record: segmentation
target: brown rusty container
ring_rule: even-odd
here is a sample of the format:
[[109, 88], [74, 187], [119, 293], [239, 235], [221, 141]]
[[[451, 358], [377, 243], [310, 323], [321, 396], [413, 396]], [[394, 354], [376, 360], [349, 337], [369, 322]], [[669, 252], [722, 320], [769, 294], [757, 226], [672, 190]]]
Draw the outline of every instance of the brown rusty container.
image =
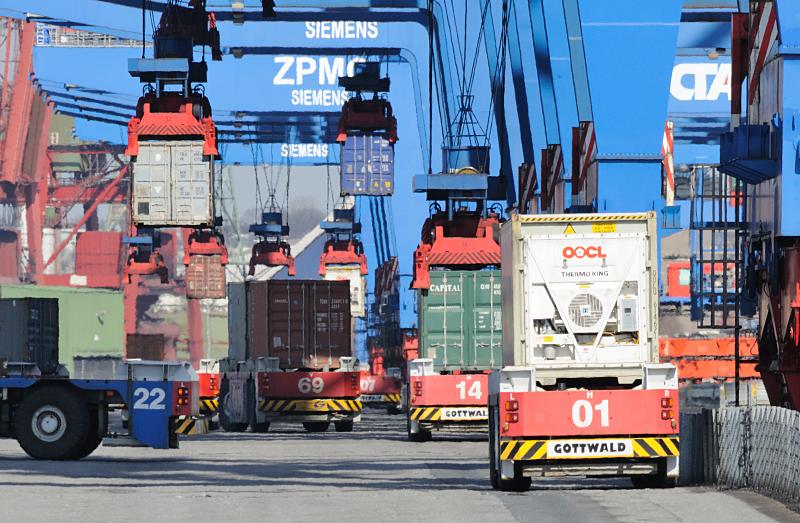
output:
[[186, 288], [186, 297], [192, 299], [202, 299], [206, 298], [219, 299], [226, 297], [225, 272], [225, 268], [221, 263], [221, 255], [191, 255], [189, 264], [186, 268], [185, 276]]
[[[340, 356], [352, 356], [352, 331], [349, 282], [343, 281], [296, 280], [272, 280], [268, 281], [251, 281], [246, 284], [246, 307], [230, 309], [229, 328], [230, 332], [246, 330], [246, 358], [251, 359], [262, 357], [278, 357], [282, 369], [306, 368], [311, 369], [338, 368]], [[241, 314], [244, 308], [245, 318], [236, 317]]]
[[163, 334], [128, 334], [126, 342], [126, 359], [137, 359], [159, 361], [164, 361], [165, 338]]

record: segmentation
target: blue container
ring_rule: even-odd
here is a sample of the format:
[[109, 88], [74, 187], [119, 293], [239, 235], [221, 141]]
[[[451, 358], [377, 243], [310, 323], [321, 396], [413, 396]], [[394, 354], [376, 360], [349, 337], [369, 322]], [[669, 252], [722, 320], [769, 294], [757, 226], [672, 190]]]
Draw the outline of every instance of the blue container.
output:
[[341, 156], [340, 183], [341, 195], [368, 195], [375, 196], [392, 195], [394, 188], [394, 149], [392, 144], [381, 135], [364, 134], [348, 136], [342, 147]]

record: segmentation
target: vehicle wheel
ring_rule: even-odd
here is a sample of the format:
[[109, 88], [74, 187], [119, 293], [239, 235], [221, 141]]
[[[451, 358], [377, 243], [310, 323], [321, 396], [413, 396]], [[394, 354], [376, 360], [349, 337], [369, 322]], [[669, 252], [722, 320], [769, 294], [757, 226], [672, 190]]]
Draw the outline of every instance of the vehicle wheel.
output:
[[653, 489], [674, 488], [676, 485], [676, 478], [667, 477], [665, 473], [660, 473], [652, 475], [635, 475], [630, 478], [634, 488], [641, 489], [651, 488]]
[[432, 440], [432, 435], [431, 431], [420, 429], [417, 433], [412, 432], [411, 427], [411, 422], [409, 418], [407, 418], [407, 430], [408, 440], [412, 442], [426, 442]]
[[228, 413], [229, 409], [228, 403], [229, 401], [229, 385], [228, 380], [223, 378], [221, 385], [219, 399], [219, 423], [225, 432], [242, 432], [247, 431], [248, 423], [244, 422], [236, 422], [231, 420]]
[[490, 471], [490, 483], [495, 490], [510, 492], [525, 492], [531, 487], [532, 479], [523, 475], [522, 470], [517, 466], [514, 467], [514, 478], [509, 480], [502, 480], [500, 470], [500, 462], [498, 453], [500, 445], [497, 433], [497, 426], [499, 426], [498, 412], [495, 408], [490, 408], [489, 419]]
[[61, 387], [44, 387], [32, 392], [20, 402], [15, 415], [15, 437], [25, 452], [35, 459], [58, 460], [79, 459], [87, 446], [87, 441], [90, 437], [91, 422], [87, 406], [72, 392]]
[[303, 426], [307, 432], [318, 433], [327, 431], [329, 426], [329, 422], [303, 422]]
[[78, 453], [70, 459], [81, 459], [90, 455], [101, 443], [103, 438], [102, 434], [105, 434], [106, 428], [104, 427], [101, 433], [99, 426], [98, 412], [97, 407], [91, 407], [88, 409], [89, 413], [90, 426], [88, 435], [79, 453]]
[[218, 430], [220, 427], [219, 421], [219, 416], [217, 415], [215, 416], [217, 420], [215, 421], [213, 417], [208, 421], [208, 427], [209, 431]]
[[336, 432], [352, 432], [354, 424], [352, 420], [345, 420], [343, 421], [338, 421], [334, 422]]
[[392, 415], [396, 415], [401, 413], [402, 411], [400, 407], [396, 405], [390, 405], [387, 409], [387, 414]]
[[249, 423], [250, 428], [253, 433], [264, 433], [268, 432], [270, 426], [270, 422], [257, 422], [257, 413], [258, 407], [257, 400], [255, 396], [255, 387], [253, 382], [248, 382], [248, 401]]

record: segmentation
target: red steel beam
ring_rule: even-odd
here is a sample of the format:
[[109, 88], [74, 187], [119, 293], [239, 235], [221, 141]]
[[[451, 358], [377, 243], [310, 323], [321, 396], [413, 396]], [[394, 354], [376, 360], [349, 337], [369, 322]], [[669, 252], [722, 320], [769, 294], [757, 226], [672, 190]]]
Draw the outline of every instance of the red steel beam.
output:
[[188, 341], [189, 356], [194, 368], [199, 368], [199, 363], [200, 359], [204, 358], [203, 319], [200, 299], [187, 299], [187, 319]]
[[73, 228], [65, 240], [61, 242], [44, 265], [42, 270], [46, 269], [49, 265], [53, 263], [58, 256], [77, 233], [80, 228], [89, 220], [100, 204], [106, 202], [108, 197], [114, 192], [122, 179], [127, 173], [128, 167], [124, 166], [113, 180], [109, 183], [98, 197], [85, 212], [83, 216]]
[[34, 24], [25, 22], [22, 26], [20, 37], [19, 59], [12, 89], [8, 119], [6, 129], [2, 160], [2, 168], [0, 172], [0, 180], [16, 184], [21, 170], [32, 102], [35, 94], [33, 85], [30, 79], [32, 68], [33, 49], [35, 36]]

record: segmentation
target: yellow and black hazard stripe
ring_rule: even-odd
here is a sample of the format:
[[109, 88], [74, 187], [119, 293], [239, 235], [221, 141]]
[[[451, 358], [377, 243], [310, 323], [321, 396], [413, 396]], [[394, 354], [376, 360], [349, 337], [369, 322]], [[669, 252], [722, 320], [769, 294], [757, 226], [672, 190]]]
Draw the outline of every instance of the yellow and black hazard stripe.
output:
[[598, 222], [621, 221], [628, 221], [645, 220], [648, 216], [644, 213], [640, 214], [619, 214], [605, 215], [601, 214], [584, 216], [574, 215], [569, 216], [527, 215], [519, 215], [519, 221], [524, 222], [531, 223], [535, 222], [539, 223], [544, 222], [558, 222], [562, 223], [575, 222]]
[[679, 437], [647, 437], [645, 438], [633, 438], [633, 449], [635, 457], [656, 457], [679, 456]]
[[334, 412], [359, 412], [363, 409], [363, 405], [360, 400], [348, 399], [320, 399], [316, 400], [306, 399], [271, 399], [267, 400], [261, 399], [259, 402], [259, 410], [266, 412], [313, 412], [317, 413]]
[[362, 403], [360, 400], [344, 399], [328, 399], [327, 403], [330, 410], [336, 412], [357, 412], [362, 410]]
[[442, 413], [440, 407], [413, 407], [410, 411], [410, 416], [411, 420], [416, 421], [440, 421]]
[[206, 421], [205, 419], [192, 416], [181, 415], [175, 418], [173, 424], [173, 433], [183, 435], [204, 434], [208, 431]]
[[219, 402], [217, 398], [212, 399], [200, 399], [199, 402], [200, 411], [203, 413], [214, 413], [218, 412], [219, 408]]
[[[500, 445], [500, 460], [529, 461], [547, 459], [548, 440], [540, 440], [528, 439], [526, 440], [501, 440]], [[679, 456], [679, 437], [645, 437], [630, 439], [632, 447], [632, 458], [651, 458], [675, 456]], [[601, 458], [605, 456], [586, 456], [585, 459]]]
[[384, 402], [397, 404], [401, 404], [402, 400], [401, 395], [400, 393], [391, 393], [389, 394], [384, 394], [382, 398]]

